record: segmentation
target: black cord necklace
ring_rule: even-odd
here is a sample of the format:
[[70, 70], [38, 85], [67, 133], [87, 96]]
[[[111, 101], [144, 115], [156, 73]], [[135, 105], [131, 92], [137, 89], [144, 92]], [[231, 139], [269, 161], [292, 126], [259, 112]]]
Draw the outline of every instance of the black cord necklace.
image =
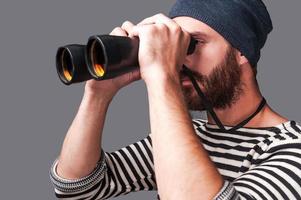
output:
[[183, 67], [183, 73], [185, 73], [190, 79], [196, 91], [202, 100], [205, 107], [208, 112], [209, 112], [219, 128], [224, 131], [229, 132], [234, 131], [242, 127], [246, 124], [260, 112], [263, 108], [266, 103], [266, 102], [265, 98], [262, 98], [261, 102], [255, 112], [246, 119], [241, 122], [235, 126], [228, 130], [226, 130], [224, 126], [219, 119], [213, 109], [213, 107], [204, 94], [201, 90], [196, 81], [194, 77], [193, 78], [193, 74], [184, 64]]

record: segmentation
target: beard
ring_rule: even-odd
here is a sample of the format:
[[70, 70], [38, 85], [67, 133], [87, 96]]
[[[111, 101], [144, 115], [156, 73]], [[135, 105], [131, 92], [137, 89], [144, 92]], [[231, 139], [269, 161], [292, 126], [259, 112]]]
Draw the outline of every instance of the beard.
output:
[[[229, 47], [224, 59], [219, 65], [215, 66], [210, 74], [206, 76], [196, 72], [192, 72], [194, 78], [207, 99], [215, 109], [224, 109], [231, 106], [233, 104], [238, 100], [240, 95], [243, 93], [242, 86], [241, 77], [242, 71], [236, 59], [235, 52], [235, 48]], [[204, 107], [203, 101], [198, 95], [193, 85], [189, 85], [181, 88], [184, 95], [185, 101], [189, 110], [197, 110], [201, 111], [205, 110], [205, 105]]]

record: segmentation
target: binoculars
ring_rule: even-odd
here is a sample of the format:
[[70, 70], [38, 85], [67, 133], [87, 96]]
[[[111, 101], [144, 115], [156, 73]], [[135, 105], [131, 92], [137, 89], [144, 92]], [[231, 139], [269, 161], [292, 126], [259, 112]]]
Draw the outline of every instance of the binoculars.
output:
[[[139, 37], [134, 37], [132, 38], [123, 36], [103, 35], [90, 36], [86, 45], [74, 44], [59, 47], [56, 54], [56, 67], [59, 78], [64, 84], [69, 85], [75, 83], [86, 81], [90, 79], [101, 80], [110, 79], [131, 71], [138, 67], [139, 67], [138, 59], [139, 41]], [[191, 37], [190, 43], [188, 49], [187, 55], [193, 54], [197, 41]]]

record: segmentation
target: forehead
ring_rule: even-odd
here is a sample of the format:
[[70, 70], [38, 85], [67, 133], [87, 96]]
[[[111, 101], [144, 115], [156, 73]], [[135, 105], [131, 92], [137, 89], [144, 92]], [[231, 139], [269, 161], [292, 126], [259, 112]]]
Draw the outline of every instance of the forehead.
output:
[[213, 37], [222, 37], [221, 35], [209, 26], [206, 24], [196, 19], [190, 17], [184, 16], [179, 16], [181, 17], [177, 17], [173, 18], [173, 19], [181, 28], [190, 33], [197, 33], [204, 36]]

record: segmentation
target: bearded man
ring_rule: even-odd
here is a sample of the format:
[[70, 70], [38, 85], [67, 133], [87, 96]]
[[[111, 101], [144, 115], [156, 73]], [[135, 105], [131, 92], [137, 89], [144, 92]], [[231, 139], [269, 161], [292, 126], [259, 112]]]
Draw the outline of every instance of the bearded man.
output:
[[[59, 158], [55, 161], [50, 173], [57, 197], [65, 199], [105, 199], [122, 195], [141, 190], [158, 190], [159, 196], [162, 200], [237, 199], [301, 199], [301, 128], [296, 122], [278, 114], [269, 106], [261, 93], [256, 78], [257, 68], [260, 52], [272, 28], [272, 23], [266, 7], [261, 0], [178, 0], [167, 16], [160, 14], [147, 18], [135, 25], [128, 21], [124, 22], [122, 26], [114, 29], [111, 34], [139, 38], [139, 69], [111, 80], [99, 81], [91, 80], [86, 83], [83, 99], [78, 112], [66, 136]], [[151, 134], [146, 138], [112, 153], [106, 152], [101, 147], [103, 126], [109, 103], [120, 88], [140, 78], [145, 82], [148, 94], [151, 130]], [[207, 111], [207, 119], [191, 119], [189, 110]], [[192, 54], [186, 55], [191, 38], [197, 42]]]

